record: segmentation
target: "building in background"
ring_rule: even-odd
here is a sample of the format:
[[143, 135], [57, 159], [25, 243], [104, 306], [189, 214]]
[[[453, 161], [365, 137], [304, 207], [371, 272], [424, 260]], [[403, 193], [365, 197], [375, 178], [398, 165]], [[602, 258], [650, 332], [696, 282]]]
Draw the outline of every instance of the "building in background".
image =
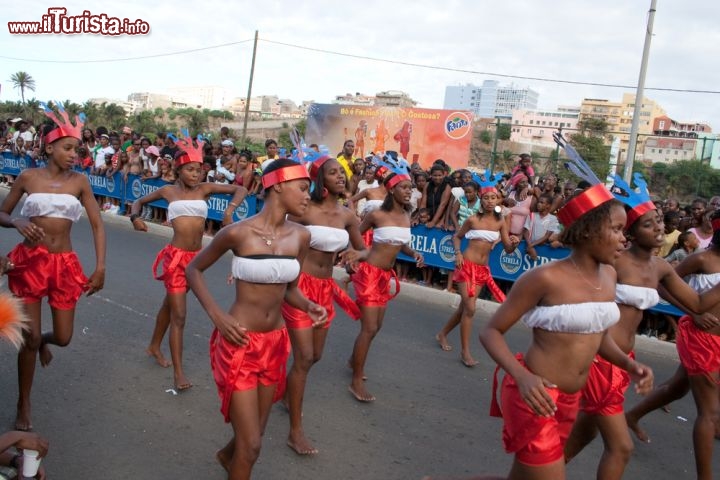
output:
[[576, 129], [580, 111], [580, 107], [559, 106], [556, 110], [541, 110], [519, 109], [513, 110], [511, 125], [511, 140], [522, 144], [549, 147], [555, 146], [552, 134], [560, 129], [573, 131]]
[[209, 86], [171, 87], [165, 92], [175, 99], [179, 98], [185, 103], [194, 108], [216, 110], [222, 110], [227, 108], [231, 102], [233, 97], [230, 91], [225, 88], [214, 85]]
[[[620, 138], [620, 149], [619, 160], [622, 164], [626, 158], [629, 142], [629, 135], [632, 125], [635, 103], [635, 95], [630, 93], [624, 93], [621, 102], [613, 102], [606, 99], [586, 99], [582, 100], [579, 120], [582, 124], [585, 119], [602, 119], [606, 121], [609, 135], [608, 145], [615, 136]], [[665, 111], [657, 102], [645, 97], [641, 106], [635, 160], [643, 160], [644, 144], [649, 135], [653, 135], [653, 122], [654, 118], [667, 115]]]
[[354, 95], [350, 93], [343, 95], [339, 95], [330, 103], [335, 104], [346, 105], [369, 106], [373, 106], [375, 103], [375, 97], [363, 94], [356, 92]]
[[683, 160], [692, 160], [696, 158], [696, 149], [698, 141], [692, 138], [654, 137], [646, 138], [642, 154], [643, 161], [650, 163], [671, 163]]
[[128, 114], [134, 114], [137, 110], [136, 105], [132, 102], [124, 100], [103, 97], [89, 98], [88, 101], [92, 103], [97, 105], [108, 104], [113, 104], [117, 105], [122, 108]]
[[471, 110], [476, 118], [491, 118], [495, 117], [512, 118], [512, 110], [533, 110], [538, 108], [539, 93], [529, 88], [520, 88], [513, 85], [501, 86], [497, 80], [485, 80], [481, 86], [469, 84], [462, 86], [446, 86], [443, 109], [464, 110]]
[[407, 93], [396, 90], [390, 90], [376, 93], [374, 106], [387, 107], [410, 108], [417, 106], [418, 102], [412, 99]]

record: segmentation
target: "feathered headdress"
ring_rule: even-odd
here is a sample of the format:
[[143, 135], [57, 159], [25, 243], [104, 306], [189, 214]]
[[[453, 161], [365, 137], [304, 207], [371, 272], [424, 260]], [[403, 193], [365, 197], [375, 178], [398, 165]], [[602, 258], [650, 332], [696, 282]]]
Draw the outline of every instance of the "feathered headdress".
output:
[[597, 176], [573, 147], [563, 138], [561, 133], [557, 132], [552, 134], [555, 142], [565, 150], [569, 161], [565, 163], [565, 167], [577, 176], [591, 184], [591, 187], [574, 197], [569, 201], [558, 211], [557, 216], [560, 222], [564, 227], [568, 227], [584, 214], [604, 203], [614, 198]]
[[478, 184], [480, 188], [480, 195], [487, 193], [492, 192], [498, 192], [497, 185], [502, 179], [502, 174], [493, 175], [490, 169], [486, 169], [483, 175], [481, 176], [474, 172], [471, 172], [472, 177], [474, 182]]
[[61, 138], [68, 137], [73, 137], [78, 139], [82, 139], [82, 128], [85, 123], [86, 117], [84, 113], [77, 115], [75, 119], [75, 125], [72, 124], [68, 114], [65, 110], [62, 102], [56, 102], [59, 116], [45, 103], [41, 102], [40, 104], [43, 109], [44, 114], [49, 118], [54, 121], [57, 127], [46, 134], [44, 140], [47, 145]]
[[19, 299], [6, 292], [0, 292], [0, 337], [4, 338], [19, 350], [23, 343], [23, 331], [28, 330], [28, 326], [29, 320], [25, 314]]
[[637, 192], [630, 187], [619, 175], [614, 175], [614, 181], [613, 190], [619, 190], [619, 192], [613, 192], [614, 197], [626, 205], [631, 208], [627, 212], [627, 218], [626, 229], [628, 229], [643, 215], [649, 211], [656, 210], [655, 204], [650, 200], [650, 196], [646, 182], [640, 173], [633, 173], [634, 184], [639, 191]]
[[411, 180], [408, 162], [394, 151], [386, 151], [383, 158], [376, 156], [370, 161], [377, 166], [375, 176], [390, 190], [399, 183], [405, 180]]
[[174, 137], [171, 133], [167, 135], [177, 143], [184, 154], [181, 154], [175, 161], [175, 168], [179, 167], [192, 162], [203, 163], [203, 147], [205, 143], [202, 136], [198, 135], [196, 142], [197, 146], [194, 145], [187, 129], [183, 129], [179, 138]]

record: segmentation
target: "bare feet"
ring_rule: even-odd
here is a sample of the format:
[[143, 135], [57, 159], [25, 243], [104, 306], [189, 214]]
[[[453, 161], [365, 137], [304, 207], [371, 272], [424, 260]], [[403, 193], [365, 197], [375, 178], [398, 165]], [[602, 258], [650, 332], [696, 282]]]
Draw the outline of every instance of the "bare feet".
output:
[[479, 364], [479, 361], [476, 360], [470, 356], [465, 357], [465, 356], [461, 357], [462, 364], [469, 368], [472, 368]]
[[231, 457], [227, 457], [225, 451], [224, 453], [224, 449], [222, 449], [217, 451], [215, 457], [219, 464], [224, 468], [227, 473], [230, 473], [230, 466], [232, 459]]
[[349, 391], [354, 397], [357, 401], [366, 403], [375, 401], [377, 399], [366, 390], [364, 384], [357, 385], [351, 384], [348, 388]]
[[628, 427], [635, 435], [639, 440], [645, 443], [650, 443], [650, 439], [646, 431], [640, 427], [638, 421], [626, 414], [626, 420]]
[[294, 450], [298, 455], [314, 455], [318, 453], [318, 451], [304, 435], [302, 431], [295, 434], [291, 432], [288, 437], [287, 444], [290, 448]]
[[178, 391], [183, 391], [188, 389], [192, 387], [194, 385], [183, 375], [185, 374], [176, 374], [175, 377], [175, 389]]
[[43, 342], [39, 349], [39, 355], [41, 366], [45, 367], [49, 365], [53, 359], [53, 355], [50, 350], [48, 344]]
[[[351, 370], [353, 370], [352, 361], [352, 359], [349, 359], [347, 363], [347, 367]], [[364, 374], [362, 378], [365, 381], [369, 378], [365, 375]]]
[[447, 338], [446, 336], [440, 333], [438, 333], [435, 337], [436, 340], [440, 346], [443, 351], [450, 351], [452, 350], [452, 346], [448, 344]]
[[22, 431], [32, 431], [32, 425], [30, 411], [30, 406], [24, 408], [18, 405], [16, 418], [15, 423], [15, 430]]
[[146, 353], [150, 356], [154, 357], [158, 365], [164, 368], [171, 366], [171, 362], [165, 358], [160, 349], [155, 349], [151, 347], [146, 348]]

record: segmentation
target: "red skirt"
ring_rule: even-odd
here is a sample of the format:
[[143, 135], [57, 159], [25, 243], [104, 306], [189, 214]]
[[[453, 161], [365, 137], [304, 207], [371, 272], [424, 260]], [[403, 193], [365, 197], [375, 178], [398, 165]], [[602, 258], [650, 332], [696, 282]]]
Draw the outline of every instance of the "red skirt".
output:
[[[545, 388], [557, 407], [554, 417], [545, 417], [537, 415], [523, 399], [514, 378], [506, 374], [503, 379], [501, 389], [501, 408], [497, 401], [498, 375], [499, 367], [495, 369], [490, 415], [502, 417], [504, 422], [503, 431], [503, 442], [506, 452], [515, 454], [518, 462], [532, 466], [540, 466], [554, 463], [564, 458], [564, 448], [577, 415], [580, 397], [580, 392], [569, 394], [563, 392], [556, 388]], [[517, 355], [518, 360], [524, 364], [522, 355]]]
[[[590, 368], [586, 385], [582, 390], [581, 411], [591, 415], [610, 416], [623, 413], [624, 407], [625, 393], [630, 384], [630, 375], [624, 370], [614, 365], [599, 355], [596, 355]], [[634, 352], [630, 352], [629, 356], [634, 359]]]
[[[334, 301], [355, 320], [360, 319], [360, 312], [358, 306], [348, 295], [344, 290], [342, 290], [332, 278], [316, 278], [301, 271], [298, 282], [298, 288], [309, 300], [322, 306], [326, 309], [328, 316], [328, 321], [322, 328], [329, 328], [335, 315]], [[303, 311], [291, 306], [287, 302], [283, 302], [282, 309], [282, 314], [288, 328], [298, 329], [312, 327], [313, 320]]]
[[285, 391], [286, 365], [290, 350], [290, 345], [287, 329], [283, 328], [268, 332], [247, 332], [250, 341], [244, 346], [239, 346], [225, 340], [217, 329], [213, 331], [210, 341], [210, 355], [211, 367], [221, 401], [221, 411], [226, 422], [230, 422], [230, 403], [233, 392], [256, 389], [259, 385], [268, 386], [277, 385], [273, 401], [281, 399]]
[[465, 283], [467, 287], [468, 296], [473, 298], [476, 294], [475, 286], [481, 287], [486, 285], [496, 300], [500, 303], [505, 302], [505, 295], [495, 282], [487, 265], [483, 265], [477, 264], [463, 258], [462, 266], [454, 271], [453, 276], [453, 282], [457, 284]]
[[[186, 267], [199, 251], [187, 251], [168, 244], [158, 254], [152, 266], [153, 273], [155, 280], [162, 280], [166, 289], [167, 293], [185, 293], [188, 289], [185, 272]], [[158, 275], [158, 268], [162, 264], [163, 273]]]
[[706, 375], [718, 372], [720, 369], [720, 336], [708, 333], [698, 328], [695, 324], [690, 316], [686, 315], [679, 319], [676, 340], [676, 347], [682, 364], [687, 371], [688, 375]]
[[[363, 261], [358, 267], [356, 272], [351, 276], [356, 296], [356, 302], [358, 306], [379, 307], [385, 307], [389, 301], [399, 294], [400, 290], [400, 284], [393, 269], [385, 270]], [[392, 278], [395, 282], [396, 290], [394, 294], [390, 294], [390, 282]]]
[[74, 309], [78, 300], [87, 287], [88, 279], [84, 274], [78, 258], [74, 252], [50, 253], [44, 245], [30, 247], [22, 243], [16, 246], [8, 255], [9, 259], [14, 263], [15, 267], [7, 272], [8, 278], [8, 286], [11, 292], [25, 303], [36, 303], [43, 297], [48, 296], [48, 305], [61, 310]]

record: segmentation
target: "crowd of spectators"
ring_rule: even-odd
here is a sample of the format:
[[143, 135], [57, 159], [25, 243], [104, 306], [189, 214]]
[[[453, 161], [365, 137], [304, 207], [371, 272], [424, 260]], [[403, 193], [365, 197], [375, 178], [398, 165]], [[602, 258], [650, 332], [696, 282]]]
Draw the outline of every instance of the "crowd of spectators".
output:
[[[574, 193], [585, 186], [568, 181], [560, 185], [555, 174], [536, 175], [530, 154], [521, 154], [513, 169], [503, 176], [498, 186], [503, 198], [503, 215], [508, 223], [511, 234], [526, 242], [526, 253], [533, 259], [537, 257], [535, 247], [540, 245], [561, 246], [558, 240], [561, 228], [555, 214]], [[179, 150], [174, 135], [159, 132], [152, 140], [124, 127], [118, 132], [98, 127], [84, 129], [77, 162], [78, 167], [90, 170], [92, 174], [111, 176], [119, 172], [127, 178], [128, 174], [138, 175], [144, 180], [154, 179], [169, 183], [175, 182], [174, 161]], [[416, 161], [410, 166], [414, 185], [411, 201], [413, 224], [453, 232], [458, 230], [466, 219], [480, 210], [479, 188], [468, 169], [452, 170], [445, 161], [438, 159], [426, 170]], [[218, 140], [206, 142], [204, 148], [203, 181], [243, 185], [252, 194], [262, 194], [260, 177], [263, 169], [274, 160], [287, 155], [274, 139], [265, 140], [265, 152], [238, 149], [227, 127], [222, 127]], [[676, 197], [656, 201], [657, 208], [663, 214], [666, 233], [665, 244], [657, 253], [675, 265], [690, 253], [707, 247], [713, 233], [708, 216], [720, 205], [720, 195], [708, 201], [697, 197], [684, 209]], [[385, 196], [375, 177], [371, 156], [352, 159], [356, 146], [349, 139], [336, 156], [350, 176], [347, 183], [346, 203], [362, 218], [368, 199]], [[32, 162], [41, 163], [40, 147], [35, 128], [23, 119], [15, 118], [4, 121], [0, 149], [17, 156], [30, 155]], [[397, 270], [399, 279], [453, 291], [450, 270], [428, 266], [418, 269], [412, 264], [398, 261]], [[646, 334], [669, 340], [674, 338], [675, 318], [648, 312], [641, 328]], [[143, 220], [166, 223], [165, 210], [147, 206], [141, 213]], [[120, 209], [119, 200], [98, 197], [102, 209], [116, 212]], [[208, 219], [207, 233], [212, 235], [219, 227], [218, 223]], [[5, 175], [0, 182], [12, 183], [13, 177]], [[505, 290], [511, 285], [499, 282]]]

